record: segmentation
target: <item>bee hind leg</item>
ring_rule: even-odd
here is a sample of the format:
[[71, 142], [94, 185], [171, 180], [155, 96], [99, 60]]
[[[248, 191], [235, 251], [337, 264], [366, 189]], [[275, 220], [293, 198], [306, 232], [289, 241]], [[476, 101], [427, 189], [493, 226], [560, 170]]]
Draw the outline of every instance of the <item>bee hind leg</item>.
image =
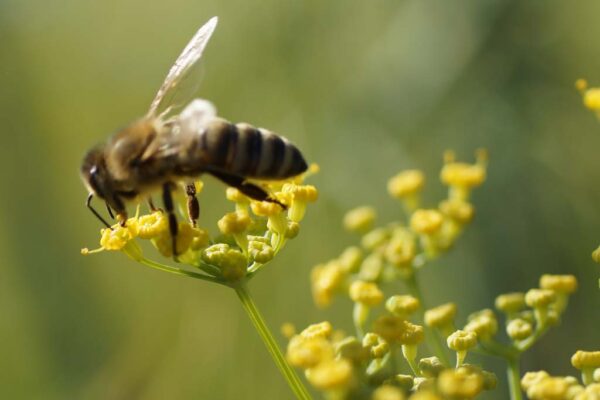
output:
[[174, 186], [172, 183], [168, 182], [163, 185], [163, 203], [168, 216], [169, 229], [172, 241], [172, 253], [175, 260], [177, 261], [177, 253], [176, 242], [178, 231], [178, 222], [176, 216], [174, 212], [174, 207], [172, 195], [172, 191]]
[[226, 184], [237, 189], [245, 195], [255, 200], [269, 202], [277, 204], [286, 210], [287, 206], [269, 194], [269, 193], [259, 186], [245, 181], [245, 178], [235, 175], [224, 173], [220, 171], [207, 171], [212, 175]]
[[199, 203], [196, 197], [196, 185], [192, 182], [187, 184], [186, 183], [187, 206], [189, 219], [193, 227], [197, 227], [197, 221], [199, 217], [200, 213], [200, 208]]

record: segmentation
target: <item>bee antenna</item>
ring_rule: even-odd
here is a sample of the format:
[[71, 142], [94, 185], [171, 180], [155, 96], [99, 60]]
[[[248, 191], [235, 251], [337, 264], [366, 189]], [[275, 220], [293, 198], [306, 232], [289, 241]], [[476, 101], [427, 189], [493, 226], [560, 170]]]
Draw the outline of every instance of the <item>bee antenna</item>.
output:
[[91, 193], [88, 196], [86, 201], [86, 205], [95, 216], [104, 224], [107, 228], [112, 230], [111, 226], [106, 221], [96, 210], [92, 207], [91, 202], [95, 194]]

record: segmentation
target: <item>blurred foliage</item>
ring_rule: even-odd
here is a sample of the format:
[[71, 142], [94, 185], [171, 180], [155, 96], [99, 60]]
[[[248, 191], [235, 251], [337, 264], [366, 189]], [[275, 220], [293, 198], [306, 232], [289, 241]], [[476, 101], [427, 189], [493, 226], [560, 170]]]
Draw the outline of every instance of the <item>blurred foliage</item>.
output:
[[[572, 273], [582, 283], [560, 329], [552, 332], [524, 360], [523, 370], [545, 369], [557, 375], [575, 373], [566, 361], [576, 349], [598, 347], [600, 296], [597, 289], [598, 268], [589, 257], [600, 240], [600, 157], [600, 127], [593, 115], [584, 109], [572, 82], [582, 75], [593, 85], [600, 81], [599, 23], [600, 3], [593, 1], [347, 1], [143, 1], [5, 0], [0, 3], [0, 112], [3, 127], [0, 160], [3, 188], [0, 198], [0, 248], [2, 271], [0, 282], [0, 341], [4, 343], [0, 368], [0, 398], [160, 399], [164, 398], [281, 399], [291, 395], [231, 292], [197, 282], [141, 269], [118, 253], [82, 259], [78, 249], [96, 244], [99, 225], [83, 206], [85, 194], [77, 173], [83, 152], [117, 128], [143, 113], [176, 55], [196, 29], [213, 14], [222, 19], [205, 55], [204, 80], [198, 95], [213, 100], [224, 117], [271, 128], [296, 142], [310, 161], [319, 162], [323, 171], [314, 179], [322, 198], [310, 211], [300, 235], [252, 287], [268, 321], [274, 327], [288, 320], [300, 325], [334, 316], [346, 303], [320, 313], [311, 303], [308, 274], [311, 266], [338, 253], [352, 238], [342, 233], [339, 222], [346, 209], [365, 203], [376, 205], [384, 221], [401, 212], [385, 192], [386, 180], [401, 169], [419, 166], [431, 175], [441, 166], [440, 153], [449, 147], [466, 156], [476, 147], [487, 147], [491, 154], [488, 183], [473, 199], [479, 213], [459, 249], [423, 274], [435, 304], [454, 299], [465, 313], [491, 305], [496, 294], [531, 287], [541, 273]], [[213, 222], [227, 208], [222, 199], [223, 184], [207, 180], [207, 191], [201, 195], [202, 217]]]

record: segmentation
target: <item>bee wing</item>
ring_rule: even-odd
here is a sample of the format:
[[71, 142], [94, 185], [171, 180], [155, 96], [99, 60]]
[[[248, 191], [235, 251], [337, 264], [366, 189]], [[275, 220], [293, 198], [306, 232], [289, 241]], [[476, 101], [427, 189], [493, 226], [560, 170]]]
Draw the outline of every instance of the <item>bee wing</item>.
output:
[[218, 17], [213, 17], [204, 25], [196, 33], [184, 49], [171, 68], [150, 106], [147, 116], [152, 117], [157, 116], [157, 111], [164, 106], [163, 103], [167, 96], [174, 94], [178, 87], [178, 85], [194, 65], [199, 61], [208, 42], [218, 22]]
[[194, 99], [179, 115], [179, 116], [170, 120], [168, 124], [162, 128], [162, 132], [149, 144], [140, 158], [142, 162], [154, 159], [159, 159], [167, 157], [180, 152], [191, 147], [193, 142], [197, 139], [199, 134], [205, 130], [208, 124], [217, 114], [215, 106], [209, 101], [202, 99]]

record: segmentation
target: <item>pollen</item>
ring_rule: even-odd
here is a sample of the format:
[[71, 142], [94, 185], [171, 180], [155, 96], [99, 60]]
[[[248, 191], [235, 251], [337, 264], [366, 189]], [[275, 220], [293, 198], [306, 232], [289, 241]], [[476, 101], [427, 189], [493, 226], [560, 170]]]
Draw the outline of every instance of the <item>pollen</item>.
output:
[[107, 228], [101, 230], [101, 235], [100, 244], [103, 249], [108, 250], [122, 250], [129, 241], [135, 237], [134, 232], [133, 234], [134, 229], [132, 225], [130, 225], [123, 227], [119, 225], [115, 225], [112, 230]]

